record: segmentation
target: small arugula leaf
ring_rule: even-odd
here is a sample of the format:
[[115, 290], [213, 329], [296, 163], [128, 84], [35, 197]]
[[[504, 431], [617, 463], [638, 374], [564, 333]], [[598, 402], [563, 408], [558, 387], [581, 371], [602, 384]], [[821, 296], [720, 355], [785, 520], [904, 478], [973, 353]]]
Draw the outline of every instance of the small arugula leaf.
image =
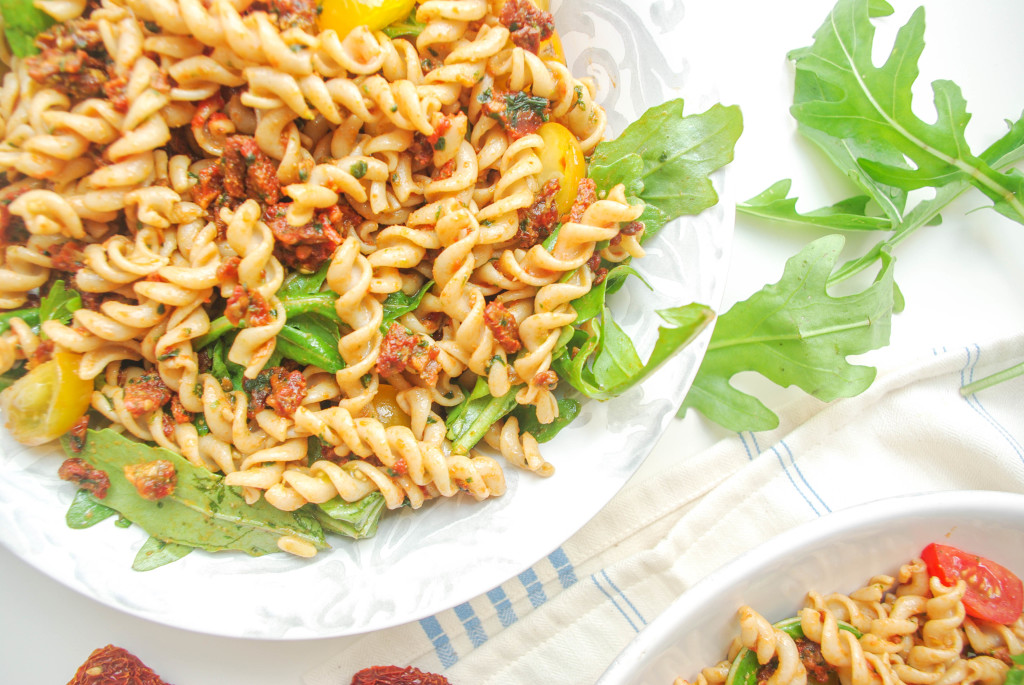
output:
[[216, 379], [229, 379], [235, 391], [240, 391], [244, 389], [244, 367], [231, 361], [227, 357], [232, 342], [223, 336], [214, 343], [211, 353], [211, 372]]
[[40, 320], [39, 307], [8, 311], [0, 314], [0, 333], [6, 332], [10, 327], [10, 321], [14, 318], [20, 318], [27, 324], [33, 327], [38, 326]]
[[733, 387], [729, 381], [740, 371], [755, 371], [781, 387], [796, 385], [823, 402], [856, 395], [871, 385], [877, 372], [871, 367], [850, 365], [845, 358], [883, 347], [889, 343], [891, 318], [894, 307], [893, 259], [887, 252], [882, 255], [882, 268], [872, 284], [861, 292], [841, 297], [831, 297], [825, 287], [845, 241], [841, 235], [829, 235], [812, 242], [787, 262], [782, 278], [739, 303], [719, 317], [706, 354], [681, 412], [693, 407], [710, 419], [731, 430], [769, 430], [778, 426], [778, 417], [757, 399]]
[[325, 280], [330, 263], [328, 259], [315, 272], [305, 273], [298, 271], [292, 271], [284, 280], [277, 292], [277, 297], [281, 300], [307, 295], [315, 295], [319, 293]]
[[554, 438], [560, 431], [571, 423], [578, 416], [581, 406], [579, 402], [571, 398], [561, 398], [557, 400], [558, 410], [558, 417], [548, 424], [542, 424], [538, 421], [535, 408], [531, 405], [518, 405], [511, 414], [516, 417], [519, 423], [520, 432], [528, 432], [540, 443], [546, 442]]
[[151, 536], [144, 543], [139, 550], [132, 564], [132, 569], [138, 572], [150, 571], [178, 560], [193, 551], [194, 547], [175, 543], [170, 543]]
[[814, 45], [791, 53], [798, 74], [798, 92], [790, 112], [802, 126], [841, 141], [869, 141], [885, 155], [860, 157], [856, 162], [873, 179], [889, 187], [905, 191], [925, 187], [939, 187], [963, 178], [993, 200], [996, 210], [1010, 218], [1024, 224], [1024, 174], [999, 172], [971, 152], [964, 134], [970, 116], [958, 85], [942, 80], [931, 83], [938, 116], [934, 123], [926, 123], [912, 112], [912, 89], [918, 74], [918, 62], [924, 46], [924, 8], [919, 8], [898, 32], [890, 56], [880, 68], [875, 66], [872, 59], [874, 32], [868, 0], [839, 0], [815, 37]]
[[594, 399], [607, 400], [619, 395], [648, 377], [663, 363], [690, 343], [714, 318], [714, 312], [707, 306], [695, 302], [684, 306], [656, 311], [670, 326], [660, 326], [658, 338], [647, 362], [642, 362], [631, 340], [612, 318], [607, 309], [589, 325], [590, 331], [579, 330], [568, 345], [579, 350], [573, 355], [566, 355], [552, 362], [557, 372], [583, 394]]
[[788, 197], [791, 186], [789, 178], [776, 183], [758, 195], [737, 205], [737, 211], [747, 215], [771, 220], [834, 230], [892, 230], [893, 224], [889, 218], [866, 215], [866, 208], [871, 199], [867, 196], [856, 196], [832, 205], [802, 214], [796, 210], [797, 197]]
[[82, 307], [81, 297], [77, 291], [66, 288], [63, 280], [58, 280], [53, 283], [48, 294], [41, 299], [39, 306], [39, 318], [40, 322], [52, 320], [58, 321], [64, 324], [69, 324], [72, 318], [73, 312]]
[[514, 389], [497, 398], [490, 395], [486, 379], [478, 378], [473, 391], [459, 404], [450, 411], [446, 421], [447, 435], [452, 444], [452, 451], [457, 454], [466, 454], [486, 433], [492, 425], [507, 415], [517, 406]]
[[414, 9], [406, 19], [394, 23], [382, 29], [383, 33], [392, 39], [403, 37], [416, 37], [420, 35], [427, 24], [416, 21], [416, 10]]
[[287, 320], [277, 337], [277, 347], [283, 356], [303, 364], [315, 366], [332, 373], [342, 370], [346, 365], [337, 347], [341, 337], [338, 325], [331, 320], [316, 313], [306, 313]]
[[356, 501], [348, 503], [339, 496], [318, 505], [312, 512], [325, 530], [356, 539], [372, 537], [376, 532], [379, 521], [385, 507], [384, 497], [378, 492], [373, 492]]
[[732, 160], [734, 147], [742, 131], [742, 116], [738, 107], [717, 104], [702, 113], [683, 116], [683, 99], [675, 99], [649, 109], [636, 121], [631, 124], [615, 140], [599, 143], [591, 159], [587, 175], [594, 180], [599, 191], [606, 192], [618, 183], [626, 183], [627, 196], [634, 197], [646, 204], [645, 215], [639, 219], [645, 222], [644, 240], [650, 239], [668, 221], [684, 215], [695, 215], [717, 203], [718, 197], [709, 175]]
[[4, 19], [4, 33], [12, 52], [19, 57], [25, 57], [38, 53], [39, 49], [35, 44], [35, 39], [37, 35], [56, 23], [54, 18], [35, 6], [32, 0], [0, 0], [0, 14]]
[[427, 281], [415, 295], [408, 295], [401, 291], [390, 293], [383, 303], [383, 315], [382, 330], [388, 328], [390, 324], [402, 316], [416, 309], [420, 304], [426, 294], [433, 285], [434, 281]]
[[92, 526], [116, 514], [115, 510], [100, 503], [86, 489], [79, 489], [76, 493], [72, 502], [65, 516], [68, 527], [74, 529], [84, 529]]
[[597, 316], [603, 311], [607, 293], [614, 292], [612, 288], [617, 290], [628, 275], [634, 275], [647, 285], [651, 287], [636, 270], [627, 264], [620, 264], [609, 271], [602, 282], [592, 286], [588, 292], [570, 303], [577, 314], [574, 324], [579, 325]]

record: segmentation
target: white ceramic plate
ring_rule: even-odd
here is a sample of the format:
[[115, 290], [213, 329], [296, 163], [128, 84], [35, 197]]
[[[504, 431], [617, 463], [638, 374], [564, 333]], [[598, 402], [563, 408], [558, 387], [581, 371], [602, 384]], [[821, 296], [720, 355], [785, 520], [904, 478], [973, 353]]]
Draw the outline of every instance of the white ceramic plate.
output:
[[[402, 510], [385, 515], [376, 537], [355, 544], [339, 539], [334, 548], [308, 561], [280, 554], [255, 559], [239, 554], [192, 553], [178, 562], [147, 573], [133, 572], [129, 566], [146, 536], [139, 528], [120, 529], [107, 522], [87, 530], [69, 530], [63, 520], [74, 489], [56, 477], [61, 455], [21, 447], [0, 430], [0, 541], [28, 563], [68, 586], [112, 607], [169, 625], [217, 635], [271, 639], [293, 639], [347, 635], [388, 627], [436, 613], [495, 587], [553, 551], [604, 506], [641, 464], [678, 408], [703, 356], [711, 331], [707, 332], [649, 381], [609, 403], [587, 402], [576, 423], [543, 448], [558, 472], [546, 480], [507, 468], [508, 493], [497, 500], [477, 504], [465, 498], [431, 503], [416, 512]], [[566, 0], [555, 4], [556, 20], [573, 73], [594, 76], [609, 114], [612, 137], [646, 108], [677, 96], [687, 97], [687, 113], [702, 111], [717, 101], [713, 92], [690, 79], [680, 42], [660, 39], [682, 20], [682, 2], [624, 0]], [[733, 219], [733, 202], [719, 173], [720, 203], [699, 216], [674, 223], [648, 245], [649, 255], [637, 265], [654, 288], [653, 293], [637, 282], [617, 294], [611, 306], [645, 358], [654, 344], [658, 320], [653, 310], [699, 301], [717, 308], [722, 298]]]
[[849, 592], [861, 587], [873, 575], [896, 572], [900, 565], [917, 556], [930, 541], [948, 544], [990, 558], [1024, 578], [1024, 494], [982, 491], [959, 491], [889, 498], [829, 514], [780, 535], [731, 562], [688, 590], [636, 637], [609, 667], [597, 685], [670, 685], [678, 675], [694, 682], [701, 669], [724, 660], [731, 639], [738, 634], [737, 609], [746, 603], [773, 622], [795, 615], [809, 590]]

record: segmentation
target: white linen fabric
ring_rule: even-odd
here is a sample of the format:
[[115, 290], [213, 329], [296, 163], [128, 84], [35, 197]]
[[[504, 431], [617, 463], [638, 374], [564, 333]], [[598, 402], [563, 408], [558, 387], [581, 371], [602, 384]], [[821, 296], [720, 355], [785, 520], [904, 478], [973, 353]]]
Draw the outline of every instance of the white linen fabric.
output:
[[959, 391], [964, 384], [1024, 361], [1023, 335], [984, 344], [922, 351], [917, 363], [882, 370], [871, 387], [860, 396], [827, 404], [803, 396], [783, 409], [781, 426], [773, 432], [735, 434], [653, 476], [631, 482], [579, 533], [530, 569], [484, 595], [435, 616], [364, 636], [305, 676], [306, 685], [349, 685], [354, 672], [373, 664], [413, 665], [426, 671], [443, 673], [453, 684], [593, 683], [630, 640], [685, 590], [723, 564], [778, 533], [827, 513], [888, 496], [963, 489], [1024, 491], [1024, 378], [1013, 379], [964, 398]]

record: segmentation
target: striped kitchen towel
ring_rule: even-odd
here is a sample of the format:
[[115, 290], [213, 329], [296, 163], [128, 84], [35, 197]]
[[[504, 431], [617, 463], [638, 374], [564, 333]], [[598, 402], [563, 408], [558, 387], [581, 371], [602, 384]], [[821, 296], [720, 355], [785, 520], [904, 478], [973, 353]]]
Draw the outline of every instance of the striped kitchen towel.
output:
[[829, 512], [888, 496], [960, 489], [1024, 491], [1024, 378], [1008, 381], [964, 398], [959, 388], [995, 371], [1024, 362], [1024, 335], [988, 344], [926, 351], [917, 363], [889, 368], [860, 397], [824, 404], [802, 396], [782, 411], [782, 424], [775, 432], [734, 434], [644, 480], [630, 483], [582, 530], [529, 570], [471, 601], [422, 620], [348, 640], [342, 652], [305, 674], [306, 685], [349, 685], [353, 674], [366, 666], [382, 664], [413, 665], [425, 671], [444, 673], [454, 685], [542, 683], [593, 684], [622, 648], [682, 592], [726, 562], [780, 532]]

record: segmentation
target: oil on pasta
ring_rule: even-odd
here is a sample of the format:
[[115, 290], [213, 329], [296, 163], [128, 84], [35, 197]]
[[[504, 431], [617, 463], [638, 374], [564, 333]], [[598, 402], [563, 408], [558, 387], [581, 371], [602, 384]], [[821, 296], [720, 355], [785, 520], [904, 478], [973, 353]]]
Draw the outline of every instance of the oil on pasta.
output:
[[[506, 488], [501, 459], [543, 477], [555, 473], [535, 439], [514, 416], [495, 421], [479, 446], [459, 451], [446, 437], [446, 418], [480, 380], [494, 397], [512, 396], [545, 426], [560, 417], [552, 352], [577, 315], [571, 303], [604, 277], [608, 265], [643, 256], [641, 206], [629, 203], [621, 185], [599, 196], [580, 170], [552, 172], [541, 156], [553, 140], [579, 165], [603, 137], [606, 119], [590, 80], [573, 77], [563, 62], [549, 15], [524, 0], [427, 0], [418, 4], [408, 34], [357, 27], [344, 35], [318, 26], [315, 2], [224, 0], [48, 0], [36, 4], [59, 22], [36, 38], [41, 53], [25, 58], [2, 55], [10, 67], [0, 88], [0, 230], [0, 308], [9, 314], [0, 328], [0, 370], [37, 367], [58, 356], [91, 386], [91, 420], [176, 453], [242, 489], [246, 500], [290, 511], [340, 498], [351, 503], [378, 491], [390, 510], [464, 492], [478, 500], [501, 496]], [[80, 307], [40, 322], [20, 317], [59, 283], [78, 293]], [[317, 550], [290, 539], [281, 548], [310, 557]], [[70, 432], [80, 440], [88, 424], [78, 421]]]

